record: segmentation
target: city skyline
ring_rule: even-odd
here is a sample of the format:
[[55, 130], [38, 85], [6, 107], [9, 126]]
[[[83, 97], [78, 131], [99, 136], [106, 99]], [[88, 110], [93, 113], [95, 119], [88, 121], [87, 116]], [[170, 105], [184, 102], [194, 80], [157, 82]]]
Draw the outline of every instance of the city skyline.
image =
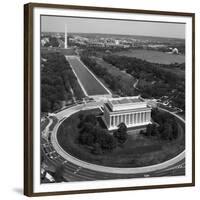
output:
[[102, 34], [125, 35], [136, 35], [153, 37], [176, 38], [185, 39], [185, 24], [179, 23], [172, 23], [156, 22], [138, 21], [116, 20], [106, 19], [84, 18], [67, 17], [55, 16], [41, 16], [41, 32], [65, 32], [65, 25], [67, 25], [68, 33], [79, 33]]

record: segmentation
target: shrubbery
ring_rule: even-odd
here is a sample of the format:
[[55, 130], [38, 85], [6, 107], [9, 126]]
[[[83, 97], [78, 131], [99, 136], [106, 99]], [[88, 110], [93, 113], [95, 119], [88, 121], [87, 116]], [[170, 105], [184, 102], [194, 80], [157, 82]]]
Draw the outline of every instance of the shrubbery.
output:
[[118, 129], [115, 131], [114, 131], [113, 135], [117, 140], [120, 144], [126, 143], [125, 142], [127, 139], [127, 128], [125, 124], [124, 123], [120, 123], [118, 126]]
[[157, 123], [149, 124], [147, 127], [147, 128], [146, 132], [142, 131], [139, 133], [149, 136], [156, 136], [160, 138], [160, 139], [172, 141], [171, 140], [177, 139], [178, 135], [178, 126], [174, 116], [171, 115], [171, 114], [164, 112], [158, 111], [158, 109], [154, 109], [153, 111], [152, 109], [152, 118], [154, 122], [156, 122]]
[[117, 144], [116, 141], [116, 140], [113, 136], [109, 134], [107, 130], [103, 129], [99, 126], [95, 115], [92, 114], [84, 116], [82, 115], [79, 116], [80, 122], [78, 126], [79, 130], [79, 135], [78, 140], [82, 145], [86, 145], [92, 147], [92, 152], [96, 154], [100, 154], [104, 151], [107, 150], [111, 150], [115, 148]]

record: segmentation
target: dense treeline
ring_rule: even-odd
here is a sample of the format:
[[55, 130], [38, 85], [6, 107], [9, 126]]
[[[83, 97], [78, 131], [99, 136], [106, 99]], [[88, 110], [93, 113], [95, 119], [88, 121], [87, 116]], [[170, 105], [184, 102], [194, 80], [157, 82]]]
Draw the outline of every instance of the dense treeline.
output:
[[69, 64], [66, 60], [64, 56], [58, 53], [48, 53], [46, 54], [42, 54], [41, 57], [42, 57], [41, 64], [41, 108], [42, 112], [51, 112], [61, 108], [63, 103], [63, 102], [67, 103], [72, 101], [72, 89], [77, 99], [81, 99], [83, 95], [83, 93], [71, 68]]
[[134, 88], [126, 87], [125, 86], [122, 82], [121, 84], [121, 79], [118, 75], [117, 77], [110, 74], [106, 68], [101, 66], [100, 65], [96, 63], [95, 59], [92, 58], [86, 54], [82, 54], [81, 57], [81, 59], [85, 65], [91, 69], [98, 77], [102, 78], [111, 90], [116, 94], [121, 95], [119, 96], [135, 95], [135, 93]]
[[118, 143], [122, 144], [126, 142], [128, 136], [127, 132], [127, 128], [125, 123], [120, 123], [118, 126], [118, 128], [115, 132], [114, 130], [113, 136], [117, 139]]
[[[167, 66], [169, 65], [151, 63], [147, 61], [132, 57], [120, 56], [114, 55], [110, 55], [108, 56], [104, 56], [103, 59], [108, 62], [119, 68], [121, 70], [125, 70], [129, 73], [135, 75], [133, 76], [140, 79], [141, 75], [145, 76], [141, 73], [149, 73], [149, 77], [152, 76], [158, 79], [161, 79], [168, 83], [173, 85], [176, 80], [177, 80], [177, 74], [173, 73], [172, 71], [168, 71], [164, 69], [164, 68], [175, 65], [177, 67], [178, 64], [174, 64]], [[178, 79], [184, 80], [184, 77], [182, 77], [178, 76], [180, 78]]]
[[127, 139], [127, 128], [125, 124], [123, 123], [120, 124], [118, 130], [117, 130], [112, 134], [114, 135], [109, 134], [108, 130], [101, 128], [97, 120], [95, 115], [93, 114], [84, 115], [80, 114], [79, 117], [80, 123], [78, 124], [79, 132], [78, 140], [80, 144], [85, 145], [86, 145], [91, 148], [91, 152], [95, 154], [101, 154], [107, 151], [110, 151], [117, 147], [117, 143], [121, 144], [125, 142]]
[[95, 115], [91, 114], [84, 116], [81, 115], [79, 116], [80, 122], [78, 126], [79, 130], [79, 133], [78, 140], [80, 144], [89, 146], [92, 150], [92, 153], [97, 154], [101, 154], [105, 151], [107, 150], [111, 150], [115, 148], [117, 144], [116, 139], [111, 135], [110, 135], [106, 129], [103, 129], [99, 126]]
[[160, 138], [161, 139], [171, 141], [178, 138], [178, 126], [175, 117], [170, 114], [166, 112], [162, 112], [157, 109], [153, 109], [152, 112], [152, 118], [155, 123], [151, 124], [148, 125], [147, 128], [146, 132], [141, 131], [141, 134], [145, 134], [147, 136], [156, 136]]
[[144, 80], [142, 81], [147, 83], [145, 84], [140, 84], [138, 86], [143, 97], [148, 98], [154, 97], [155, 98], [159, 98], [163, 96], [170, 96], [173, 101], [174, 105], [183, 109], [185, 108], [185, 77], [176, 72], [172, 71], [175, 68], [185, 69], [185, 64], [176, 64], [178, 63], [168, 65], [152, 63], [137, 58], [131, 57], [112, 55], [102, 57], [105, 61], [117, 67], [121, 70], [125, 70], [126, 72], [130, 74], [134, 77], [140, 80]]

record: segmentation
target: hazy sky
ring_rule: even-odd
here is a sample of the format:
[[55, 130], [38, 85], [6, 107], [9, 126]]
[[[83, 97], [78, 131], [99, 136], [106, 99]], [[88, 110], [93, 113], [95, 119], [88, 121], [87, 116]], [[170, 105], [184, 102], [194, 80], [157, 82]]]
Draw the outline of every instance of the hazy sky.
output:
[[64, 28], [66, 23], [68, 32], [89, 33], [100, 33], [117, 34], [134, 35], [155, 36], [164, 37], [185, 38], [185, 24], [169, 23], [148, 22], [138, 21], [132, 21], [114, 20], [96, 19], [65, 17], [45, 16], [41, 16], [41, 26], [42, 32], [64, 32]]

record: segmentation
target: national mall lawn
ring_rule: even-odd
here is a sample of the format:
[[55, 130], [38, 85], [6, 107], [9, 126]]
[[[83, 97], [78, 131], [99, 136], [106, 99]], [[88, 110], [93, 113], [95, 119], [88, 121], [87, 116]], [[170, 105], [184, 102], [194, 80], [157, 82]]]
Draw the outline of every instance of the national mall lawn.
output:
[[111, 150], [102, 151], [101, 153], [94, 153], [93, 148], [92, 150], [91, 146], [80, 144], [79, 139], [80, 129], [78, 128], [80, 121], [80, 114], [86, 115], [93, 114], [98, 117], [101, 113], [99, 109], [92, 109], [78, 112], [72, 115], [63, 122], [60, 126], [57, 133], [57, 137], [58, 141], [61, 146], [66, 152], [79, 159], [91, 163], [105, 166], [116, 167], [142, 167], [161, 163], [170, 159], [174, 157], [183, 151], [185, 147], [185, 135], [184, 124], [180, 119], [175, 119], [177, 126], [177, 130], [178, 130], [176, 139], [170, 140], [164, 140], [156, 136], [148, 136], [144, 134], [139, 133], [135, 134], [131, 130], [127, 130], [127, 140], [123, 143], [117, 143], [116, 147]]

